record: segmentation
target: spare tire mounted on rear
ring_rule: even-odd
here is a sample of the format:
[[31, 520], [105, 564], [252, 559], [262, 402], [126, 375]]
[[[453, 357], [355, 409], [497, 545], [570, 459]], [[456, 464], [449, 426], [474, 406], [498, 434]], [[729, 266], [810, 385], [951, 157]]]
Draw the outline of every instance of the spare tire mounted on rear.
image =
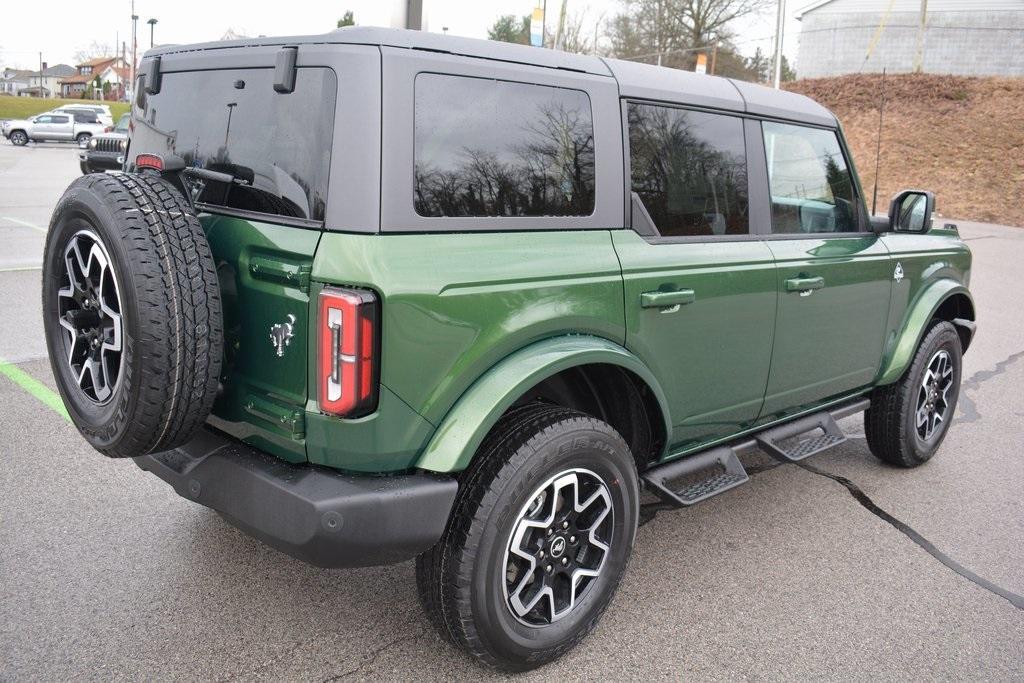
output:
[[75, 425], [94, 448], [111, 457], [133, 457], [176, 447], [188, 440], [207, 418], [216, 395], [222, 359], [223, 338], [220, 293], [214, 261], [206, 237], [189, 203], [171, 183], [155, 174], [91, 174], [76, 179], [64, 193], [53, 214], [45, 245], [42, 296], [45, 332], [52, 370], [62, 398]]

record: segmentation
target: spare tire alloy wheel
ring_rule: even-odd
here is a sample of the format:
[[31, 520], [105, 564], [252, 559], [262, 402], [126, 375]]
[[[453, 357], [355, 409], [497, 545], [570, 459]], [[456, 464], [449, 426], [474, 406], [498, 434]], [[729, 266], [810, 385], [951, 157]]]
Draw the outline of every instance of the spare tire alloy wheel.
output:
[[94, 448], [111, 457], [134, 457], [175, 448], [192, 438], [208, 417], [217, 391], [223, 352], [223, 328], [219, 287], [214, 259], [202, 228], [190, 204], [170, 182], [155, 174], [114, 173], [82, 175], [70, 184], [54, 210], [45, 243], [42, 285], [43, 320], [51, 367], [62, 400], [74, 425]]
[[121, 301], [116, 276], [111, 265], [109, 254], [101, 239], [92, 230], [81, 230], [73, 234], [63, 250], [63, 273], [61, 277], [61, 288], [57, 291], [59, 324], [66, 332], [64, 344], [68, 365], [73, 375], [78, 377], [78, 386], [89, 400], [103, 406], [111, 398], [121, 375], [122, 355], [122, 330]]
[[585, 469], [573, 469], [555, 475], [537, 489], [520, 512], [510, 535], [505, 557], [506, 570], [505, 596], [514, 617], [527, 626], [543, 626], [551, 624], [566, 616], [585, 595], [600, 574], [611, 548], [614, 515], [609, 488], [597, 474]]

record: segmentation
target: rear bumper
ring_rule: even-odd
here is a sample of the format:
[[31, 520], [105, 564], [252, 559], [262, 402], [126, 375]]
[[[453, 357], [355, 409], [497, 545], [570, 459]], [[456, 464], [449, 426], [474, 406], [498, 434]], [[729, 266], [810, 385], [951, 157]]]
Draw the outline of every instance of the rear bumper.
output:
[[230, 523], [286, 554], [321, 567], [350, 567], [389, 564], [409, 559], [435, 545], [444, 530], [458, 489], [455, 479], [421, 473], [386, 477], [353, 476], [317, 466], [288, 463], [205, 428], [191, 442], [173, 451], [135, 458], [136, 465], [170, 484], [180, 496], [219, 511]]

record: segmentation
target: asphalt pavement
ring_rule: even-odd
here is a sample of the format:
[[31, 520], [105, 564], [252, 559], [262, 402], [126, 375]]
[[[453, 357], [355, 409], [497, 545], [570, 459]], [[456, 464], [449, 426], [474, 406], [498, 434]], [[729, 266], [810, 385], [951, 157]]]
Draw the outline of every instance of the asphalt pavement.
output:
[[[626, 578], [596, 632], [566, 658], [522, 679], [590, 680], [663, 679], [1021, 680], [1024, 676], [1024, 605], [1013, 601], [1024, 593], [1024, 389], [1024, 229], [959, 222], [975, 256], [972, 284], [980, 329], [965, 361], [961, 402], [954, 426], [935, 459], [910, 472], [881, 465], [867, 450], [859, 417], [842, 422], [850, 441], [809, 461], [815, 471], [792, 465], [773, 467], [764, 456], [745, 459], [757, 472], [749, 484], [686, 511], [661, 511], [641, 528]], [[76, 147], [56, 144], [16, 148], [0, 140], [0, 663], [0, 680], [132, 679], [191, 680], [489, 679], [494, 676], [434, 635], [416, 600], [412, 564], [354, 570], [322, 570], [291, 559], [236, 531], [210, 510], [181, 499], [167, 486], [126, 460], [110, 460], [91, 450], [47, 398], [53, 388], [40, 322], [39, 285], [42, 248], [52, 206], [78, 171]]]

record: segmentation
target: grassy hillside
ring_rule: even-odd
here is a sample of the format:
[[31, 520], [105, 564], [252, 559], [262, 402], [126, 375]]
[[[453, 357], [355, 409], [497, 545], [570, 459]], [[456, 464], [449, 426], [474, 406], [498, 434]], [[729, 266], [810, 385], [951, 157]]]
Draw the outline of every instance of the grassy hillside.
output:
[[0, 100], [0, 119], [21, 119], [48, 111], [65, 104], [105, 104], [109, 106], [115, 123], [121, 114], [129, 112], [129, 103], [121, 102], [99, 102], [91, 100], [75, 99], [58, 99], [3, 96]]
[[[878, 211], [886, 212], [889, 198], [902, 188], [922, 188], [937, 192], [937, 212], [947, 217], [1024, 226], [1024, 204], [1019, 197], [1024, 189], [1024, 78], [975, 78], [918, 74], [887, 76], [885, 114], [881, 138]], [[875, 155], [881, 75], [856, 74], [843, 77], [801, 80], [787, 84], [787, 89], [810, 96], [831, 109], [839, 117], [851, 145], [855, 162], [869, 199], [875, 176]]]

